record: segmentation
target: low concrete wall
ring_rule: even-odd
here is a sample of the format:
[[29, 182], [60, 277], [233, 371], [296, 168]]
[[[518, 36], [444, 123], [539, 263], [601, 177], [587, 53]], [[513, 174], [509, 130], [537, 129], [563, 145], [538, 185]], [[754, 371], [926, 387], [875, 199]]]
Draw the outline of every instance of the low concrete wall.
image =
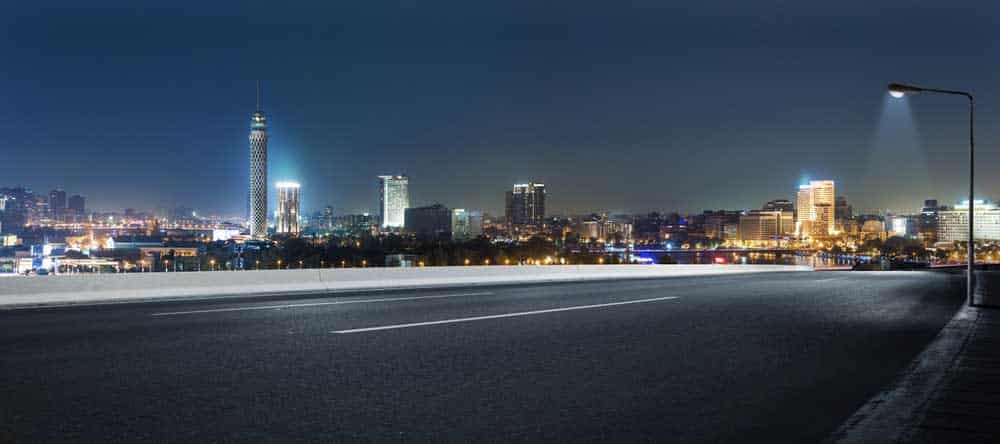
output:
[[231, 272], [142, 273], [123, 274], [14, 277], [0, 279], [0, 309], [36, 305], [53, 305], [106, 302], [123, 302], [132, 300], [264, 295], [282, 293], [339, 292], [412, 288], [433, 288], [531, 283], [650, 278], [771, 272], [806, 271], [810, 267], [772, 265], [575, 265], [571, 266], [476, 266], [460, 267], [272, 270]]

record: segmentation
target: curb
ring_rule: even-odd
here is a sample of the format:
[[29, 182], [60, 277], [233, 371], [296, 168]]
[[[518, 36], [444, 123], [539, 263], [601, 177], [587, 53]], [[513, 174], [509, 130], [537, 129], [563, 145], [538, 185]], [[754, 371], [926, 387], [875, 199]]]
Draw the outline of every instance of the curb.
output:
[[979, 310], [973, 307], [963, 306], [926, 348], [908, 365], [888, 388], [873, 397], [837, 429], [825, 442], [830, 443], [869, 443], [910, 442], [916, 429], [925, 417], [931, 400], [946, 381], [950, 369], [957, 362], [974, 332]]

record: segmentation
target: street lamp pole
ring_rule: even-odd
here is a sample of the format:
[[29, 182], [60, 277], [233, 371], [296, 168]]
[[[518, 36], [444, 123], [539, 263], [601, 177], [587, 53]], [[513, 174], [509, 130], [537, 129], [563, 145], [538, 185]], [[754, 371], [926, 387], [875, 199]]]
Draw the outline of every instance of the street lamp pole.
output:
[[968, 201], [967, 278], [967, 302], [969, 306], [975, 306], [974, 295], [975, 291], [974, 278], [975, 251], [974, 240], [974, 177], [975, 173], [974, 166], [974, 99], [971, 93], [963, 91], [925, 88], [891, 82], [888, 86], [891, 97], [901, 98], [908, 94], [914, 94], [924, 92], [963, 96], [968, 99], [969, 107], [969, 178]]

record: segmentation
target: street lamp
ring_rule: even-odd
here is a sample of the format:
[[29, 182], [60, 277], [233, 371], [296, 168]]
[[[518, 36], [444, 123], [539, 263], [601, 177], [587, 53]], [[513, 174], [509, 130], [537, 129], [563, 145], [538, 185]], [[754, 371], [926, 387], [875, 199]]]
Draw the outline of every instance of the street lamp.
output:
[[974, 235], [974, 98], [970, 93], [962, 91], [925, 88], [897, 83], [889, 83], [888, 89], [891, 96], [895, 98], [901, 98], [909, 94], [914, 94], [924, 92], [963, 96], [968, 99], [969, 107], [969, 174], [968, 209], [967, 288], [967, 302], [969, 306], [975, 306], [974, 299], [974, 268], [975, 258]]

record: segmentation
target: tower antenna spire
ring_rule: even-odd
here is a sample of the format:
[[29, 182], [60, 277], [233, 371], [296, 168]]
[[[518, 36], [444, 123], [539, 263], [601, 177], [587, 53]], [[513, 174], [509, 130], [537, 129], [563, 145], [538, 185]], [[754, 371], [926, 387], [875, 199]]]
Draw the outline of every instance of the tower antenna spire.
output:
[[256, 109], [257, 111], [261, 111], [260, 98], [260, 80], [257, 80], [256, 89]]

